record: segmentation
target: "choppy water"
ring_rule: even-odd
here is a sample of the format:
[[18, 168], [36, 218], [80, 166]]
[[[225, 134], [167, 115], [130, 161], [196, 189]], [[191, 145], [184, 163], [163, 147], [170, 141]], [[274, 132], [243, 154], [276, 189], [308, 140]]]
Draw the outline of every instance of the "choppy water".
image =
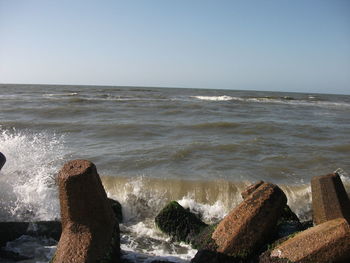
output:
[[[158, 256], [170, 258], [174, 261], [183, 262], [190, 259], [196, 251], [183, 244], [169, 244], [167, 237], [154, 228], [153, 219], [161, 207], [171, 200], [179, 200], [181, 204], [201, 214], [206, 222], [216, 222], [241, 201], [239, 192], [255, 180], [266, 180], [280, 185], [287, 195], [291, 208], [304, 219], [310, 217], [310, 180], [312, 176], [327, 174], [339, 168], [344, 169], [342, 178], [349, 191], [350, 151], [350, 96], [336, 95], [216, 90], [78, 86], [25, 85], [0, 85], [0, 151], [6, 155], [8, 160], [0, 174], [0, 220], [46, 220], [60, 217], [54, 177], [65, 161], [78, 158], [89, 159], [95, 163], [109, 196], [116, 198], [123, 204], [126, 219], [122, 226], [122, 249], [128, 252], [126, 256], [138, 262], [144, 262]], [[45, 257], [40, 252], [34, 262], [45, 261]]]

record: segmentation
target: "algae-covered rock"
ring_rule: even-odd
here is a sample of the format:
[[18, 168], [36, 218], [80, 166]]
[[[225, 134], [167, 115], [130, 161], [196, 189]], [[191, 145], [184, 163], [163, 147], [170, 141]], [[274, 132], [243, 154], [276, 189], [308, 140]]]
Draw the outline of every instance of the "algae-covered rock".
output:
[[209, 225], [201, 230], [199, 234], [194, 237], [191, 241], [192, 246], [196, 249], [201, 250], [205, 250], [216, 251], [217, 247], [215, 240], [212, 239], [212, 235], [214, 232], [218, 224], [213, 224], [215, 225]]
[[195, 236], [201, 232], [207, 225], [198, 218], [197, 216], [181, 206], [178, 202], [172, 200], [168, 205], [164, 207], [156, 217], [155, 222], [158, 228], [163, 232], [169, 235], [176, 241], [183, 241], [189, 243], [193, 240]]

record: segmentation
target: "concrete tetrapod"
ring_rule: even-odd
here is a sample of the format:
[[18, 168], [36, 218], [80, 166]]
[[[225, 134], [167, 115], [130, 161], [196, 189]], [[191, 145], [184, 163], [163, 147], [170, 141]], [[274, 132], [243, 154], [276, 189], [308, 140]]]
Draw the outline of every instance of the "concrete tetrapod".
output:
[[345, 263], [350, 262], [350, 227], [347, 221], [343, 218], [340, 218], [331, 220], [308, 229], [287, 240], [273, 249], [270, 255], [270, 258], [282, 258], [287, 259], [292, 262], [305, 263], [314, 263], [343, 262]]
[[312, 197], [313, 220], [316, 225], [333, 219], [340, 218], [345, 218], [350, 224], [350, 203], [349, 198], [346, 192], [339, 175], [336, 173], [323, 176], [319, 176], [313, 177], [311, 181]]
[[278, 220], [287, 201], [286, 197], [282, 190], [276, 185], [268, 183], [263, 183], [254, 191], [236, 208], [232, 211], [221, 221], [212, 235], [212, 238], [215, 242], [217, 246], [217, 252], [232, 256], [244, 258], [248, 257], [260, 246], [272, 238]]
[[59, 195], [61, 212], [62, 232], [55, 255], [51, 262], [60, 263], [96, 263], [119, 262], [120, 254], [119, 225], [117, 220], [113, 213], [112, 209], [94, 164], [85, 160], [75, 160], [66, 163], [58, 175]]

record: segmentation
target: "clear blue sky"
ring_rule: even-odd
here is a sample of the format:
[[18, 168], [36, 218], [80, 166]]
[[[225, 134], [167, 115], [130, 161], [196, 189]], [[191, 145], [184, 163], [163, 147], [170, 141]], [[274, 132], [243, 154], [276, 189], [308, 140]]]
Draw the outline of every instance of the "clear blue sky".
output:
[[32, 83], [110, 85], [163, 86], [197, 88], [242, 89], [343, 93], [350, 94], [350, 1], [346, 0], [232, 0], [228, 1], [182, 0], [130, 0], [120, 1], [56, 0], [0, 0], [0, 83]]

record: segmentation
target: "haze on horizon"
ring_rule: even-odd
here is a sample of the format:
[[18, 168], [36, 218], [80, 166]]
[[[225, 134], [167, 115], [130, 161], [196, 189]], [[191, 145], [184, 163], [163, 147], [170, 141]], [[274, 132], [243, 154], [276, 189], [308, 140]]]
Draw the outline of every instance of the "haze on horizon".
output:
[[261, 1], [228, 0], [214, 1], [186, 0], [173, 1], [161, 0], [139, 1], [134, 0], [124, 1], [88, 1], [0, 0], [0, 83], [98, 85], [171, 87], [282, 91], [350, 94], [350, 0], [316, 0], [302, 1], [273, 0]]

